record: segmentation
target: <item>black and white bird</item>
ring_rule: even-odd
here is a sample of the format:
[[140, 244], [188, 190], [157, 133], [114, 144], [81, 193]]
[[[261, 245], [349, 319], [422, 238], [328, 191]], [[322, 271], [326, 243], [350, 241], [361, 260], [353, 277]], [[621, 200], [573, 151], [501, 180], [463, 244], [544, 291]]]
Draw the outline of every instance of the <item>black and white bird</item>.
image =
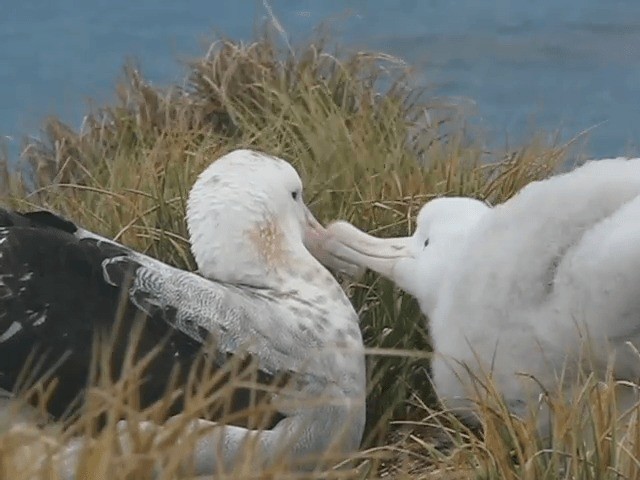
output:
[[[195, 452], [196, 473], [208, 473], [219, 466], [231, 464], [245, 439], [257, 435], [266, 464], [284, 444], [293, 457], [323, 453], [341, 434], [343, 451], [358, 448], [365, 423], [365, 376], [364, 349], [357, 315], [335, 278], [320, 262], [344, 272], [356, 268], [326, 253], [327, 231], [319, 224], [303, 202], [302, 181], [288, 162], [256, 151], [236, 150], [218, 159], [201, 173], [189, 194], [186, 220], [198, 273], [180, 270], [81, 228], [70, 221], [47, 211], [24, 213], [0, 209], [0, 388], [13, 391], [34, 348], [42, 367], [56, 366], [50, 373], [58, 382], [47, 407], [53, 416], [62, 416], [85, 389], [92, 357], [93, 337], [111, 333], [118, 318], [120, 334], [114, 337], [111, 360], [114, 373], [118, 375], [133, 328], [143, 325], [137, 349], [142, 354], [163, 345], [145, 372], [140, 397], [143, 406], [159, 399], [165, 391], [169, 372], [178, 365], [185, 373], [204, 345], [213, 339], [216, 350], [211, 361], [220, 365], [240, 350], [255, 359], [264, 381], [282, 374], [295, 378], [297, 394], [317, 402], [312, 405], [279, 394], [274, 401], [282, 417], [271, 429], [258, 431], [236, 426], [226, 426], [222, 434], [204, 436]], [[63, 475], [72, 479], [78, 444], [64, 454]], [[249, 396], [240, 394], [235, 399], [242, 408]], [[318, 405], [318, 397], [329, 396], [334, 402]], [[222, 446], [222, 458], [213, 454], [218, 441]]]

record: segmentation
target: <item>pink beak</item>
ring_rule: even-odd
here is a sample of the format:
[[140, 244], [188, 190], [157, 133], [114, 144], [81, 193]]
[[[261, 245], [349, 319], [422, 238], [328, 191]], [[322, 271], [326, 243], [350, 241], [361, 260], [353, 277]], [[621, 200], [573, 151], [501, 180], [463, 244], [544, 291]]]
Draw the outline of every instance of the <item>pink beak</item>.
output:
[[305, 206], [306, 226], [304, 234], [304, 245], [315, 258], [325, 266], [334, 271], [346, 274], [353, 278], [359, 278], [364, 272], [364, 268], [347, 260], [348, 256], [344, 256], [340, 255], [342, 249], [340, 243], [334, 238], [333, 234], [320, 224], [309, 210]]

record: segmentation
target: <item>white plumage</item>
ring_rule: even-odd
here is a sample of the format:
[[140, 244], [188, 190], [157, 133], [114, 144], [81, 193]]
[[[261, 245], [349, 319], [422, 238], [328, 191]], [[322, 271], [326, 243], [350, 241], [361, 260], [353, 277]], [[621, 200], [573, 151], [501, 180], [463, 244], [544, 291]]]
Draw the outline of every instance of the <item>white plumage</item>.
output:
[[[524, 417], [536, 409], [539, 396], [544, 390], [553, 391], [564, 370], [565, 388], [575, 383], [577, 363], [602, 379], [614, 353], [613, 378], [635, 382], [640, 376], [640, 359], [634, 349], [640, 347], [640, 159], [617, 158], [592, 161], [567, 173], [529, 184], [508, 201], [493, 208], [470, 198], [439, 198], [423, 206], [412, 238], [376, 239], [341, 221], [328, 228], [340, 240], [333, 245], [334, 253], [387, 276], [418, 299], [429, 324], [434, 349], [433, 380], [436, 392], [445, 405], [472, 419], [473, 405], [470, 375], [484, 379], [489, 374], [511, 410]], [[619, 395], [619, 412], [624, 411], [636, 398], [633, 388]], [[540, 431], [544, 433], [549, 414], [542, 405], [537, 417]], [[585, 337], [590, 348], [588, 361], [583, 362]]]
[[[58, 373], [67, 387], [81, 389], [87, 379], [79, 373], [89, 366], [88, 349], [71, 341], [82, 332], [109, 327], [127, 272], [134, 272], [127, 297], [135, 313], [145, 312], [161, 333], [170, 325], [178, 333], [179, 348], [148, 373], [150, 379], [166, 379], [176, 359], [213, 338], [218, 351], [212, 362], [222, 363], [228, 354], [249, 353], [262, 373], [274, 377], [283, 374], [294, 378], [295, 391], [280, 391], [272, 403], [285, 418], [271, 429], [258, 431], [235, 426], [211, 430], [212, 421], [194, 421], [194, 428], [207, 430], [194, 449], [196, 473], [205, 474], [231, 467], [250, 438], [260, 446], [251, 459], [256, 470], [279, 460], [281, 453], [303, 470], [321, 465], [323, 455], [332, 449], [345, 453], [358, 449], [365, 423], [365, 376], [364, 349], [356, 313], [338, 283], [317, 259], [341, 271], [353, 268], [325, 251], [328, 234], [303, 203], [302, 183], [294, 168], [284, 160], [249, 150], [236, 150], [213, 162], [197, 179], [188, 198], [187, 220], [192, 250], [201, 275], [183, 271], [77, 227], [68, 221], [47, 212], [26, 215], [3, 210], [0, 255], [4, 294], [0, 300], [5, 340], [0, 339], [0, 351], [29, 353], [33, 341], [70, 352], [69, 358]], [[85, 439], [77, 439], [61, 453], [62, 477], [72, 479]], [[40, 308], [43, 320], [15, 307], [32, 303]], [[14, 366], [0, 363], [1, 370], [13, 375]], [[97, 296], [104, 305], [104, 311], [94, 311]], [[59, 289], [61, 277], [74, 285]], [[9, 313], [20, 329], [9, 326]], [[59, 397], [58, 410], [65, 408], [64, 398]], [[145, 428], [161, 428], [145, 422]], [[25, 272], [36, 274], [24, 280]], [[58, 261], [60, 250], [67, 256]]]

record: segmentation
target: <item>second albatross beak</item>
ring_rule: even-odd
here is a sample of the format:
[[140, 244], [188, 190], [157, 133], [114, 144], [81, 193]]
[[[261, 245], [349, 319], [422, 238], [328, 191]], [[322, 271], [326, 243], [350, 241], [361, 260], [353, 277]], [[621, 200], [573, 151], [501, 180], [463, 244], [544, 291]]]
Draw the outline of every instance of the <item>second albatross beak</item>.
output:
[[377, 238], [363, 232], [347, 222], [339, 221], [331, 224], [327, 227], [329, 241], [325, 247], [329, 254], [349, 264], [357, 265], [363, 268], [368, 268], [390, 279], [394, 279], [394, 268], [399, 260], [410, 256], [409, 246], [411, 237]]
[[340, 255], [341, 252], [340, 243], [334, 239], [329, 231], [318, 222], [309, 209], [305, 205], [305, 218], [306, 222], [303, 242], [305, 246], [314, 257], [321, 263], [330, 269], [347, 275], [355, 279], [361, 277], [364, 272], [365, 267], [359, 265], [349, 260], [348, 256]]

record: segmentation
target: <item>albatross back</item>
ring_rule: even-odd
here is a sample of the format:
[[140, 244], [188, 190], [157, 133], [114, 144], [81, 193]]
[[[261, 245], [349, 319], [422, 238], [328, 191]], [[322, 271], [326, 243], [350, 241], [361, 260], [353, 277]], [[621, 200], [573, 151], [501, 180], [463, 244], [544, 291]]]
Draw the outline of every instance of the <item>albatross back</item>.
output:
[[[94, 351], [94, 340], [97, 336], [110, 340], [110, 365], [102, 370], [111, 372], [113, 379], [120, 378], [133, 333], [140, 327], [135, 346], [137, 359], [153, 351], [154, 355], [146, 370], [140, 390], [140, 406], [145, 407], [162, 397], [169, 385], [170, 372], [176, 369], [178, 386], [184, 383], [190, 368], [202, 352], [206, 334], [192, 324], [193, 331], [182, 331], [176, 323], [177, 307], [155, 301], [151, 292], [138, 289], [137, 294], [131, 289], [141, 262], [146, 260], [161, 263], [100, 237], [87, 236], [70, 221], [46, 211], [21, 213], [0, 209], [0, 358], [0, 388], [15, 391], [44, 376], [56, 379], [57, 384], [47, 404], [47, 411], [56, 418], [75, 410], [89, 380]], [[235, 411], [250, 406], [249, 390], [237, 390], [232, 402]], [[271, 383], [274, 376], [258, 371], [258, 381]], [[214, 360], [218, 365], [227, 359], [227, 355], [219, 355]], [[177, 402], [172, 411], [179, 409], [182, 402]]]

